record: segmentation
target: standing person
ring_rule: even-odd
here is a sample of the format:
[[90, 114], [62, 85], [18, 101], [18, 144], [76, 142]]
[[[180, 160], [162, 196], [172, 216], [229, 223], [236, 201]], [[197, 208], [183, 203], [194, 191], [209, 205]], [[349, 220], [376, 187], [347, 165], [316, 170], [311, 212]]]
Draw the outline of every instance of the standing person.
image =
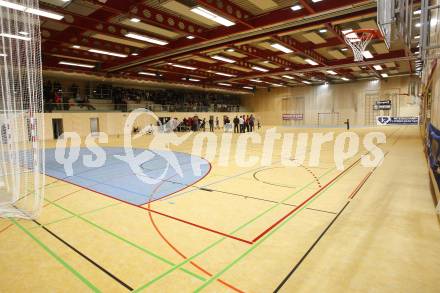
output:
[[206, 129], [206, 120], [204, 117], [201, 123], [201, 128], [205, 133]]
[[239, 133], [239, 118], [237, 116], [233, 119], [234, 129], [234, 133]]
[[240, 133], [244, 133], [244, 119], [243, 117], [245, 116], [240, 116], [239, 119]]
[[215, 122], [216, 124], [216, 129], [220, 129], [219, 123], [219, 119], [217, 115]]
[[252, 113], [249, 119], [249, 124], [250, 132], [253, 132], [254, 128], [255, 121], [255, 117], [253, 115]]
[[246, 132], [250, 132], [250, 128], [249, 121], [250, 123], [249, 119], [249, 115], [246, 115], [245, 122], [245, 126]]
[[210, 132], [214, 132], [214, 118], [212, 116], [209, 118], [209, 122]]
[[260, 120], [257, 120], [257, 123], [258, 131], [261, 127]]

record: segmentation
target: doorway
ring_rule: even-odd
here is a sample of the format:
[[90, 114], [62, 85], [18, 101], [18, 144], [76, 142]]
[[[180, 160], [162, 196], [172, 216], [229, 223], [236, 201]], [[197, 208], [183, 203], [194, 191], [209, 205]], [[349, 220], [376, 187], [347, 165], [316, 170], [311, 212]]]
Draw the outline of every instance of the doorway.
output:
[[99, 118], [90, 118], [90, 130], [92, 135], [97, 135], [99, 132]]
[[63, 133], [63, 120], [59, 118], [55, 118], [57, 119], [52, 119], [53, 133], [53, 135], [54, 139], [58, 139]]

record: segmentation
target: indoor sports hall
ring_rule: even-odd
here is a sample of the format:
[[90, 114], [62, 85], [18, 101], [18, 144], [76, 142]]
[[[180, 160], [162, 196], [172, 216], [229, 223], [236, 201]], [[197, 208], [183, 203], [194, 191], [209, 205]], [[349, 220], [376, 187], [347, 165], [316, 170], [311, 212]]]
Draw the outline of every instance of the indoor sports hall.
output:
[[439, 292], [440, 250], [440, 66], [440, 0], [124, 0], [0, 0], [0, 292], [423, 292]]

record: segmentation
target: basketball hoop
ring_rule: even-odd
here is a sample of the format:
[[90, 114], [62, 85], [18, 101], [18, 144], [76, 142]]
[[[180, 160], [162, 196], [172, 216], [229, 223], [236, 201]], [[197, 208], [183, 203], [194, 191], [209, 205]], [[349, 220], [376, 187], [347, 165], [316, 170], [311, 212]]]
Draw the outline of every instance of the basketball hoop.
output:
[[357, 30], [353, 30], [345, 33], [344, 38], [346, 42], [352, 49], [354, 53], [354, 61], [358, 62], [364, 60], [364, 56], [363, 53], [370, 42], [374, 39], [380, 39], [381, 35], [379, 31], [374, 29], [361, 29]]

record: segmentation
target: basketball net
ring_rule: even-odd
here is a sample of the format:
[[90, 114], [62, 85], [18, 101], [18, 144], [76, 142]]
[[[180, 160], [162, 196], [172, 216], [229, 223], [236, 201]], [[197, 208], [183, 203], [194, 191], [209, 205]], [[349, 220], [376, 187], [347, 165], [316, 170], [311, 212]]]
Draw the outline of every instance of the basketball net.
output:
[[377, 37], [378, 34], [376, 30], [370, 29], [363, 30], [356, 30], [348, 32], [344, 34], [344, 38], [347, 44], [352, 48], [354, 55], [354, 62], [364, 61], [364, 57], [363, 53], [372, 39]]

